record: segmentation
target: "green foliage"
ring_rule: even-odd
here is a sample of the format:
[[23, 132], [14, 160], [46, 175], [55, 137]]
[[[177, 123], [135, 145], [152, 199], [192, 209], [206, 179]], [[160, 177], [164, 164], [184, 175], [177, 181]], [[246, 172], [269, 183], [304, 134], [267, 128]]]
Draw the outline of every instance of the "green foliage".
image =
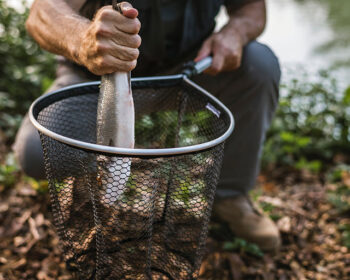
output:
[[247, 253], [254, 256], [259, 257], [263, 257], [264, 255], [258, 245], [251, 243], [250, 243], [243, 239], [239, 238], [234, 238], [234, 240], [232, 241], [228, 241], [223, 244], [223, 249], [229, 251], [237, 251], [241, 253]]
[[12, 187], [16, 181], [16, 177], [14, 173], [16, 170], [14, 166], [4, 165], [0, 165], [0, 185], [2, 185], [6, 188], [8, 187]]
[[214, 119], [212, 115], [208, 110], [199, 111], [195, 113], [186, 113], [181, 116], [181, 125], [179, 131], [179, 136], [176, 140], [176, 133], [179, 125], [178, 120], [179, 112], [172, 110], [167, 111], [155, 112], [148, 115], [145, 115], [135, 123], [135, 139], [143, 139], [144, 148], [156, 148], [175, 147], [177, 143], [180, 146], [187, 146], [207, 142], [209, 138], [203, 133], [210, 124], [210, 121]]
[[259, 205], [265, 213], [267, 213], [270, 218], [274, 221], [278, 221], [281, 217], [281, 215], [273, 211], [276, 207], [272, 204], [267, 202], [260, 201], [262, 202], [259, 202]]
[[256, 188], [252, 189], [249, 193], [249, 195], [253, 202], [254, 201], [256, 203], [258, 203], [258, 200], [261, 195], [263, 195], [263, 192], [261, 188]]
[[260, 202], [259, 204], [263, 211], [269, 214], [275, 207], [275, 206], [270, 203], [266, 202]]
[[[37, 180], [33, 178], [29, 177], [24, 177], [24, 181], [27, 183], [35, 190], [40, 194], [44, 194], [48, 192], [48, 181], [46, 180]], [[61, 185], [56, 183], [55, 188], [56, 186], [56, 191], [59, 192], [64, 189], [64, 185], [62, 183]]]
[[301, 157], [299, 161], [295, 164], [295, 167], [300, 170], [306, 169], [307, 170], [311, 171], [315, 173], [317, 173], [321, 170], [322, 166], [322, 162], [319, 160], [307, 160], [305, 157]]
[[[23, 176], [21, 176], [20, 169], [16, 161], [13, 153], [9, 153], [6, 158], [5, 162], [0, 165], [0, 190], [14, 187], [18, 182], [22, 181], [28, 184], [35, 190], [39, 193], [48, 193], [48, 180], [35, 180], [34, 178]], [[62, 183], [61, 188], [64, 187]], [[56, 187], [59, 187], [58, 183]]]
[[328, 199], [331, 204], [341, 213], [345, 212], [350, 211], [350, 166], [342, 164], [335, 167], [328, 172], [327, 177], [329, 182], [333, 183], [332, 188], [328, 192]]
[[349, 250], [350, 248], [350, 224], [342, 224], [344, 225], [340, 225], [339, 228], [342, 233], [342, 237], [343, 245], [347, 247]]
[[204, 187], [205, 189], [205, 184], [203, 180], [195, 179], [189, 176], [184, 180], [174, 180], [176, 187], [172, 195], [172, 199], [180, 201], [182, 201], [187, 207], [191, 207], [191, 200], [195, 199], [195, 202], [204, 201], [204, 197], [202, 194]]
[[350, 105], [350, 87], [348, 87], [345, 91], [345, 93], [343, 99], [343, 103], [346, 105]]
[[328, 199], [331, 204], [340, 212], [346, 212], [350, 210], [350, 188], [346, 186], [338, 186], [337, 189], [328, 193]]
[[[13, 138], [21, 120], [21, 116], [27, 111], [32, 101], [46, 90], [53, 78], [55, 65], [54, 60], [54, 56], [42, 51], [38, 45], [29, 37], [25, 29], [25, 21], [28, 15], [28, 8], [25, 8], [23, 12], [14, 9], [8, 5], [8, 1], [0, 0], [0, 56], [1, 60], [0, 75], [0, 129], [4, 131], [9, 138]], [[23, 6], [26, 6], [25, 1], [23, 1]]]
[[17, 181], [17, 177], [19, 169], [18, 166], [15, 161], [14, 156], [13, 154], [9, 154], [6, 159], [5, 163], [0, 165], [0, 189], [13, 187]]
[[14, 138], [15, 134], [15, 133], [21, 122], [22, 118], [21, 114], [15, 113], [16, 108], [16, 104], [15, 101], [10, 98], [9, 94], [4, 92], [0, 92], [0, 129], [3, 130], [8, 138]]
[[264, 201], [259, 201], [259, 197], [263, 194], [263, 190], [260, 188], [255, 188], [249, 192], [249, 195], [252, 200], [259, 205], [262, 210], [274, 221], [278, 221], [281, 217], [280, 213], [279, 215], [278, 212], [279, 211], [273, 211], [277, 208], [272, 204]]
[[341, 183], [343, 182], [343, 178], [347, 175], [345, 174], [350, 174], [350, 166], [345, 164], [340, 164], [329, 170], [329, 171], [327, 174], [327, 181], [333, 183]]
[[312, 77], [298, 70], [299, 79], [287, 78], [285, 83], [281, 88], [281, 92], [280, 105], [268, 135], [263, 155], [263, 164], [283, 165], [292, 166], [298, 169], [307, 169], [314, 172], [318, 172], [324, 167], [322, 163], [327, 163], [331, 161], [336, 154], [346, 154], [350, 152], [350, 111], [349, 107], [350, 99], [350, 89], [342, 90], [336, 80], [331, 77], [331, 75], [323, 71], [319, 72], [316, 77]]
[[138, 190], [136, 186], [137, 186], [137, 177], [136, 175], [132, 175], [130, 176], [129, 176], [128, 180], [126, 183], [126, 190], [123, 197], [123, 202], [126, 203], [132, 199], [135, 199], [138, 194], [137, 191]]

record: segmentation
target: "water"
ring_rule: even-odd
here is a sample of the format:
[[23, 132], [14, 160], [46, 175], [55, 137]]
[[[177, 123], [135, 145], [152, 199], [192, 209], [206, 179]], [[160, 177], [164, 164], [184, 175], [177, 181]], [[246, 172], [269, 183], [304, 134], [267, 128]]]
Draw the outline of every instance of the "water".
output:
[[[336, 75], [343, 81], [350, 85], [350, 31], [350, 17], [346, 15], [350, 13], [350, 0], [309, 0], [305, 1], [299, 0], [267, 0], [268, 21], [266, 28], [259, 41], [269, 46], [278, 56], [283, 67], [293, 67], [300, 66], [312, 72], [322, 69], [331, 69], [335, 68]], [[223, 10], [218, 18], [218, 28], [224, 24], [227, 18]]]
[[320, 58], [315, 52], [316, 48], [320, 45], [325, 42], [328, 37], [333, 33], [328, 25], [326, 19], [327, 18], [326, 11], [323, 7], [314, 3], [310, 2], [306, 5], [302, 6], [295, 1], [277, 0], [270, 0], [267, 2], [268, 16], [268, 20], [265, 32], [261, 36], [260, 41], [270, 46], [275, 52], [280, 59], [282, 64], [311, 64], [317, 67], [323, 67], [328, 66], [326, 60]]

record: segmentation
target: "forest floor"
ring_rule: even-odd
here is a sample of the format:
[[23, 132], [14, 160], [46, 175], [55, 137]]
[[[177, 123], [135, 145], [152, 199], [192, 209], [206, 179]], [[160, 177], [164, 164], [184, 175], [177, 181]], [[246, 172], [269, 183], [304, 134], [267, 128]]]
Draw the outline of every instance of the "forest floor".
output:
[[[330, 194], [337, 188], [336, 184], [327, 183], [322, 176], [306, 172], [296, 172], [283, 168], [260, 174], [258, 187], [252, 194], [253, 199], [275, 220], [282, 234], [283, 244], [280, 252], [274, 255], [262, 253], [258, 247], [241, 239], [234, 238], [225, 225], [211, 222], [206, 254], [200, 272], [200, 279], [216, 279], [221, 280], [234, 279], [350, 279], [350, 214], [348, 210], [342, 212], [330, 202]], [[51, 221], [51, 211], [45, 182], [39, 182], [26, 178], [17, 170], [2, 170], [2, 174], [11, 173], [11, 182], [0, 184], [0, 280], [28, 279], [51, 280], [49, 279], [67, 280], [72, 278], [66, 268], [60, 249], [58, 239]], [[342, 175], [342, 185], [350, 188], [350, 175], [347, 173]], [[4, 161], [4, 148], [0, 160]]]

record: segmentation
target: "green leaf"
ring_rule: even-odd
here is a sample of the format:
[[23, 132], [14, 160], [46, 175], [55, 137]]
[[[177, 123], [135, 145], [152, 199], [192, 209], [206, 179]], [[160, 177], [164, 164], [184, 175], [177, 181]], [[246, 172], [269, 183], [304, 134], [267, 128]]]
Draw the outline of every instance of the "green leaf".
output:
[[350, 105], [350, 87], [348, 87], [345, 91], [344, 93], [343, 102], [345, 105]]
[[223, 247], [224, 250], [231, 251], [240, 251], [258, 257], [263, 257], [264, 255], [259, 246], [253, 243], [250, 243], [243, 239], [239, 238], [235, 238], [233, 239], [235, 240], [231, 241], [224, 242]]
[[280, 133], [280, 137], [283, 141], [287, 142], [291, 143], [289, 142], [294, 142], [295, 140], [295, 135], [290, 132], [286, 131], [283, 131]]
[[342, 224], [344, 225], [340, 225], [339, 228], [342, 233], [342, 241], [343, 245], [347, 247], [349, 250], [350, 248], [350, 224]]
[[295, 166], [296, 168], [301, 170], [304, 169], [317, 173], [321, 170], [322, 166], [322, 162], [318, 160], [309, 161], [304, 157], [302, 157], [296, 164]]
[[309, 137], [298, 137], [296, 142], [298, 146], [302, 148], [303, 147], [305, 147], [311, 143], [311, 138]]

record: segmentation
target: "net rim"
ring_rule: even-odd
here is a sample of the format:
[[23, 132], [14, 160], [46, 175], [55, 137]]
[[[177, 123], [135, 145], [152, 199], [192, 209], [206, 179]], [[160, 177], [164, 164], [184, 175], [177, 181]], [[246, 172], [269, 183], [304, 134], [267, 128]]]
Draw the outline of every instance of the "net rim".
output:
[[29, 116], [30, 120], [36, 129], [43, 134], [62, 143], [78, 148], [95, 152], [118, 155], [141, 156], [168, 156], [193, 153], [209, 149], [214, 147], [224, 142], [233, 132], [235, 124], [233, 115], [229, 109], [218, 99], [212, 95], [207, 91], [192, 81], [185, 75], [180, 74], [179, 75], [132, 78], [131, 81], [140, 82], [146, 81], [169, 80], [181, 79], [188, 84], [198, 90], [224, 111], [228, 115], [230, 122], [228, 129], [220, 137], [204, 143], [183, 147], [156, 149], [136, 149], [122, 148], [100, 145], [86, 142], [74, 139], [61, 135], [50, 130], [41, 125], [36, 119], [34, 115], [34, 108], [43, 100], [57, 93], [82, 87], [89, 86], [99, 86], [101, 81], [96, 81], [76, 84], [45, 94], [36, 99], [31, 105], [29, 111]]

